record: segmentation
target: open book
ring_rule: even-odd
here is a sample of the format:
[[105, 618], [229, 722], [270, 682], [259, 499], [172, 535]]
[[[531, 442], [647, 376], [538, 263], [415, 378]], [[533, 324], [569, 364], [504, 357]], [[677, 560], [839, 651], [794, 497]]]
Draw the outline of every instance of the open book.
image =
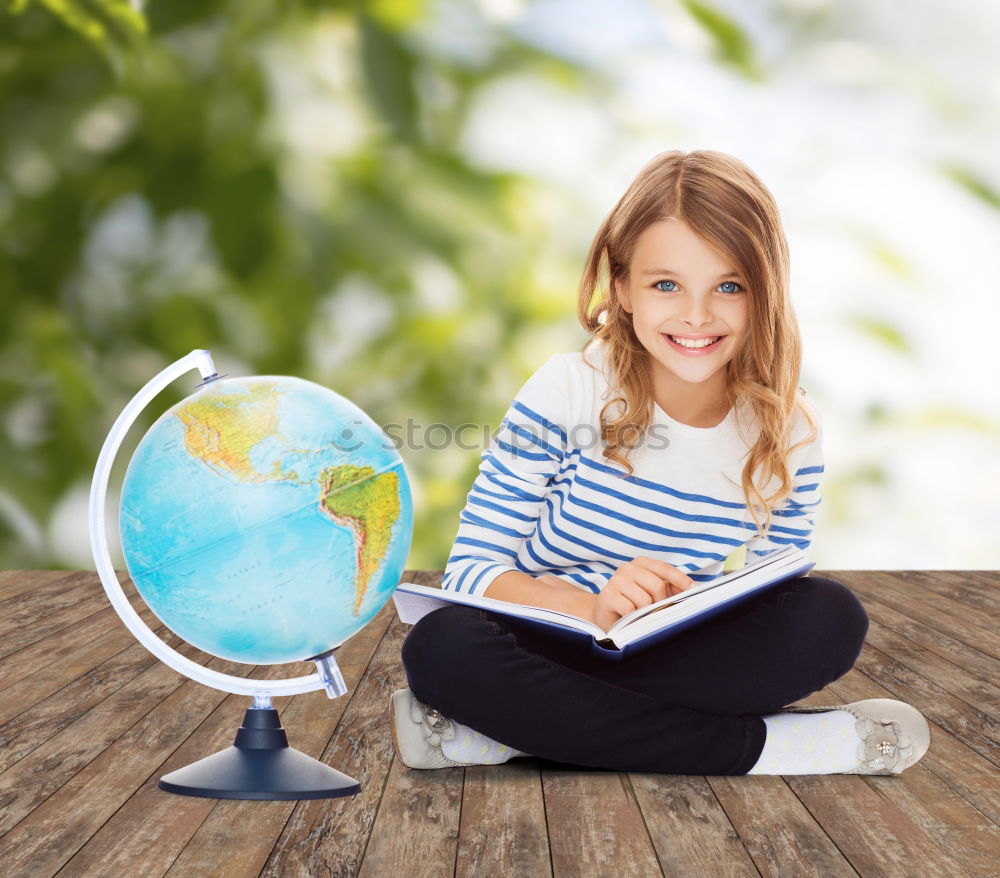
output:
[[761, 591], [793, 577], [805, 575], [814, 567], [806, 552], [794, 546], [787, 546], [752, 561], [740, 569], [632, 611], [621, 618], [606, 632], [593, 622], [558, 611], [401, 581], [392, 595], [400, 620], [407, 624], [414, 624], [425, 614], [451, 603], [464, 604], [498, 614], [517, 618], [547, 630], [553, 636], [591, 646], [594, 653], [610, 660], [620, 660], [628, 655], [674, 635], [739, 603]]

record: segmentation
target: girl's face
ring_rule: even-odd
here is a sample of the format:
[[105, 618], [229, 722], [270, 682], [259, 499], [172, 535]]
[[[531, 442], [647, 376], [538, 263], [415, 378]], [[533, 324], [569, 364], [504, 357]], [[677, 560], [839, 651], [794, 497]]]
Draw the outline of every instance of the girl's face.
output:
[[[725, 389], [725, 366], [739, 348], [748, 320], [747, 292], [736, 268], [701, 238], [682, 220], [670, 219], [652, 223], [637, 239], [627, 281], [616, 282], [624, 309], [633, 315], [633, 325], [637, 338], [653, 357], [654, 384], [662, 387], [679, 381], [698, 385], [715, 377], [711, 384], [715, 391]], [[670, 339], [670, 335], [686, 339], [722, 336], [717, 342], [701, 349], [684, 348]]]

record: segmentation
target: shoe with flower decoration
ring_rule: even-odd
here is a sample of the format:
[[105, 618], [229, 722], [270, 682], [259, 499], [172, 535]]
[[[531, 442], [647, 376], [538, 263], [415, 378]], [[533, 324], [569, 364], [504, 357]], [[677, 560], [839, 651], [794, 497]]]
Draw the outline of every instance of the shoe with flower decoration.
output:
[[393, 742], [397, 756], [409, 768], [426, 769], [469, 765], [474, 763], [459, 762], [444, 756], [440, 741], [454, 739], [456, 732], [454, 721], [427, 705], [417, 700], [409, 688], [394, 691], [391, 697], [391, 728]]
[[915, 708], [904, 702], [892, 699], [869, 699], [851, 703], [838, 705], [786, 707], [781, 712], [823, 712], [831, 710], [844, 710], [856, 717], [855, 728], [859, 737], [857, 756], [859, 764], [855, 769], [841, 773], [881, 775], [897, 775], [921, 759], [928, 749], [930, 741], [930, 727], [923, 715]]

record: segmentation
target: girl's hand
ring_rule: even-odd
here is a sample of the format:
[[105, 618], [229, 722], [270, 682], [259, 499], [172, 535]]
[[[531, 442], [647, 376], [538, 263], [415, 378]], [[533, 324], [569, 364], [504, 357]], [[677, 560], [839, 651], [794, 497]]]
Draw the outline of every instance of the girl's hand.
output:
[[695, 582], [685, 573], [667, 562], [641, 556], [619, 566], [608, 582], [597, 595], [593, 610], [592, 620], [606, 632], [622, 617], [637, 609], [691, 588]]

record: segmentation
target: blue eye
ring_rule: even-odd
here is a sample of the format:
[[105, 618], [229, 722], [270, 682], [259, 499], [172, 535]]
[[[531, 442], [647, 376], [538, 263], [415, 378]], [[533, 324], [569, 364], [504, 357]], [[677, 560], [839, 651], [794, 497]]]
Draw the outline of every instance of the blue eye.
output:
[[[731, 286], [739, 289], [723, 290], [730, 295], [743, 291], [743, 287], [738, 283], [730, 281], [726, 281], [719, 285], [722, 287]], [[667, 290], [660, 288], [660, 284], [664, 284], [668, 283], [676, 285], [675, 281], [668, 280], [664, 280], [655, 283], [653, 286], [662, 292], [671, 292], [675, 290]]]

